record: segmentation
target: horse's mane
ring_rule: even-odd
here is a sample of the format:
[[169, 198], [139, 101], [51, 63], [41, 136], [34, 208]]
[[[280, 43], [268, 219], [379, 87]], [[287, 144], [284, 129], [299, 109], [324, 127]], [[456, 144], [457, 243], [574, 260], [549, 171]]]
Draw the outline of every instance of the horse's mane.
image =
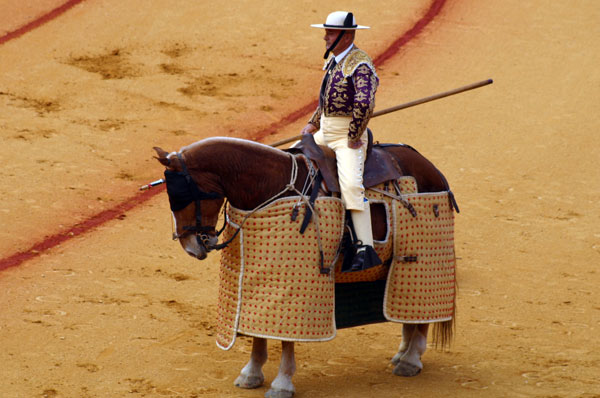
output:
[[229, 137], [211, 137], [196, 142], [182, 148], [181, 151], [184, 155], [189, 168], [200, 168], [208, 171], [208, 170], [217, 168], [221, 169], [226, 168], [230, 170], [243, 170], [249, 166], [254, 165], [280, 164], [285, 162], [287, 164], [289, 157], [284, 151], [264, 144], [244, 139]]
[[227, 148], [237, 149], [242, 151], [257, 152], [264, 156], [283, 157], [288, 156], [285, 152], [279, 149], [257, 142], [239, 138], [229, 137], [211, 137], [198, 141], [183, 148], [182, 147], [182, 152], [190, 152], [190, 155], [195, 156], [198, 151], [205, 152], [210, 152], [215, 151], [220, 152], [220, 150]]
[[237, 138], [225, 137], [211, 137], [191, 144], [181, 149], [186, 165], [196, 182], [205, 190], [216, 190], [218, 185], [232, 204], [241, 209], [252, 208], [283, 189], [289, 181], [291, 170], [292, 162], [288, 153], [261, 143]]

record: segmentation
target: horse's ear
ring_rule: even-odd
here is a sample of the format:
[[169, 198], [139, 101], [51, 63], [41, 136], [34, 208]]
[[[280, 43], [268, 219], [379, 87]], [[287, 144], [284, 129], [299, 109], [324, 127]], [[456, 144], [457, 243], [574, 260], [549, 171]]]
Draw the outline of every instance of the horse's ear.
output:
[[153, 148], [156, 152], [158, 155], [158, 157], [155, 156], [155, 157], [161, 164], [165, 166], [169, 166], [170, 162], [170, 161], [167, 156], [168, 156], [168, 152], [167, 152], [162, 149], [158, 147], [153, 147]]

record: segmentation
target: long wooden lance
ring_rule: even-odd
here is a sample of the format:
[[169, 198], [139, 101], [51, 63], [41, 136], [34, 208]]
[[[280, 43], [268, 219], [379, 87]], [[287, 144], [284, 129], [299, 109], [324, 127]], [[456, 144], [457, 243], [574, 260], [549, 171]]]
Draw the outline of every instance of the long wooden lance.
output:
[[[439, 99], [474, 89], [488, 85], [494, 82], [492, 79], [489, 79], [474, 83], [448, 91], [433, 95], [385, 109], [373, 113], [371, 117], [376, 117], [400, 110], [404, 109]], [[296, 136], [278, 141], [270, 145], [274, 147], [280, 146], [301, 139], [302, 135], [296, 135]], [[164, 183], [165, 179], [161, 179], [140, 187], [140, 190], [146, 190]]]
[[[436, 94], [395, 106], [374, 112], [371, 117], [372, 118], [387, 114], [418, 105], [436, 100], [485, 86], [493, 83], [492, 78], [474, 83], [451, 90]], [[273, 147], [277, 147], [301, 139], [302, 135], [296, 135], [296, 136], [281, 140], [270, 145]]]

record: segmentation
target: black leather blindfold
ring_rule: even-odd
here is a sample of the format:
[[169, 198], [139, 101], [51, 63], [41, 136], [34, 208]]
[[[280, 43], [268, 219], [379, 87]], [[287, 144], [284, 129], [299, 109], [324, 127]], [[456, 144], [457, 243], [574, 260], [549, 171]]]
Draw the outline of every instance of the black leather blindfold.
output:
[[193, 202], [199, 200], [223, 198], [222, 194], [216, 193], [209, 193], [201, 191], [189, 175], [183, 172], [178, 172], [167, 170], [164, 173], [171, 211], [178, 211], [183, 209]]
[[171, 210], [174, 211], [178, 211], [183, 209], [191, 203], [195, 201], [194, 195], [191, 188], [191, 185], [186, 177], [185, 173], [165, 170], [164, 174], [166, 183], [168, 196]]

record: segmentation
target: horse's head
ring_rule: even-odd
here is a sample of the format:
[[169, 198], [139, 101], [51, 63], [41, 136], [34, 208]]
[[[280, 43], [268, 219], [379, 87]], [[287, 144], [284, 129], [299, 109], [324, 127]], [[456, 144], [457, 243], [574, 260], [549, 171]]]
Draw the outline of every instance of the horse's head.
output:
[[175, 225], [174, 239], [178, 239], [184, 250], [190, 255], [201, 260], [206, 258], [208, 252], [212, 250], [217, 244], [218, 238], [215, 227], [217, 223], [219, 213], [224, 201], [224, 196], [220, 192], [212, 174], [204, 173], [200, 170], [186, 166], [182, 154], [174, 152], [168, 153], [160, 148], [154, 147], [158, 155], [157, 160], [166, 167], [165, 176], [167, 191]]

